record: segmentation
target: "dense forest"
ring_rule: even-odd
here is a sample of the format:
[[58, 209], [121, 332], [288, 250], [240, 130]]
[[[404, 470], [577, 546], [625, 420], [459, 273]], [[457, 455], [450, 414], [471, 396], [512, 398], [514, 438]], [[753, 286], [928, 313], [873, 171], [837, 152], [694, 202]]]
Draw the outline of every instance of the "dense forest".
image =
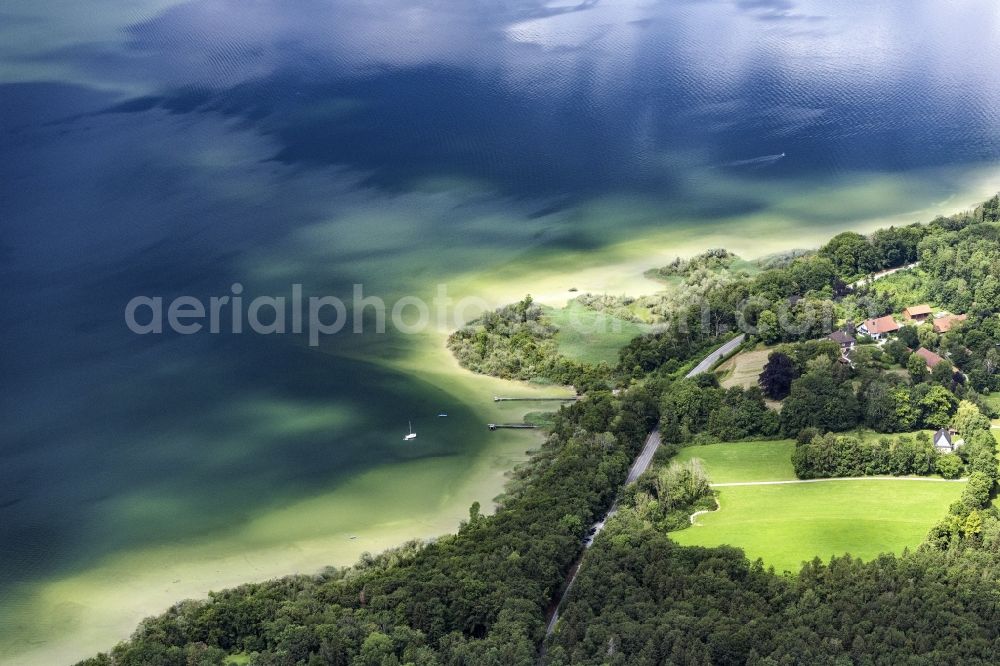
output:
[[[456, 533], [365, 558], [355, 566], [219, 591], [205, 600], [181, 602], [159, 617], [145, 619], [131, 639], [85, 662], [89, 666], [223, 664], [232, 657], [256, 665], [514, 666], [538, 663], [542, 643], [547, 664], [701, 664], [992, 663], [1000, 648], [1000, 518], [992, 502], [997, 483], [996, 442], [989, 429], [987, 392], [1000, 387], [1000, 304], [988, 285], [1000, 282], [999, 204], [996, 198], [972, 212], [864, 236], [841, 233], [818, 251], [744, 272], [677, 264], [682, 294], [649, 299], [641, 305], [665, 324], [659, 332], [637, 338], [623, 349], [616, 367], [570, 363], [560, 356], [551, 328], [530, 298], [489, 315], [450, 338], [449, 346], [464, 365], [480, 372], [522, 378], [542, 376], [576, 385], [584, 397], [551, 417], [544, 445], [514, 475], [491, 516], [475, 504]], [[666, 534], [684, 525], [690, 512], [713, 505], [713, 493], [699, 465], [669, 460], [681, 445], [777, 436], [796, 437], [795, 469], [803, 476], [885, 473], [967, 475], [965, 490], [917, 551], [864, 563], [848, 557], [808, 564], [795, 575], [776, 574], [736, 549], [679, 547]], [[934, 303], [970, 317], [942, 335], [918, 326], [899, 334], [899, 344], [865, 345], [845, 364], [835, 343], [821, 339], [842, 321], [894, 311], [899, 294], [880, 285], [851, 290], [846, 286], [860, 276], [920, 260], [906, 291], [934, 294]], [[752, 331], [746, 345], [775, 344], [759, 388], [722, 388], [713, 374], [683, 378], [698, 357], [745, 326]], [[658, 425], [665, 442], [652, 469], [621, 494], [619, 510], [585, 555], [554, 634], [545, 640], [545, 619], [571, 568], [580, 558], [590, 526], [608, 511], [647, 432]], [[951, 426], [966, 439], [958, 455], [938, 455], [922, 439], [894, 436], [886, 442], [866, 443], [840, 433], [862, 425], [885, 434]], [[948, 359], [931, 370], [910, 362], [914, 347], [913, 342]], [[765, 398], [784, 400], [780, 414], [769, 408]]]
[[633, 666], [735, 664], [990, 664], [1000, 652], [1000, 531], [995, 523], [990, 532], [980, 534], [978, 546], [947, 551], [925, 549], [898, 557], [886, 555], [866, 564], [848, 557], [807, 564], [795, 577], [776, 576], [758, 562], [750, 563], [738, 549], [678, 547], [661, 530], [640, 518], [625, 513], [612, 522], [590, 552], [561, 615], [559, 627], [547, 646], [546, 665], [580, 664]]

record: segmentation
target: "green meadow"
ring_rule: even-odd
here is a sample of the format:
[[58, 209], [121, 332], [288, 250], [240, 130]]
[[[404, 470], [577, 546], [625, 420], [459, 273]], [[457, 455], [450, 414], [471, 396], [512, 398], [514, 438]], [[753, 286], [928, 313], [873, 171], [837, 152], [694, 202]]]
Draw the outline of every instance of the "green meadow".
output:
[[[927, 480], [828, 480], [809, 483], [724, 487], [718, 489], [720, 510], [700, 516], [693, 527], [672, 534], [681, 545], [716, 546], [726, 544], [742, 548], [751, 559], [759, 558], [777, 570], [796, 571], [802, 562], [818, 556], [824, 560], [847, 553], [862, 559], [870, 559], [883, 552], [899, 553], [904, 549], [918, 546], [934, 523], [946, 514], [949, 505], [960, 496], [964, 484]], [[678, 456], [678, 460], [702, 459], [712, 483], [731, 483], [791, 480], [795, 478], [790, 459], [794, 444], [791, 440], [732, 443], [687, 447]]]
[[920, 544], [933, 524], [946, 514], [949, 504], [959, 498], [964, 484], [925, 480], [859, 480], [777, 485], [729, 487], [719, 489], [720, 511], [699, 516], [695, 526], [672, 535], [682, 545], [716, 546], [726, 544], [742, 548], [750, 559], [761, 558], [765, 564], [779, 570], [796, 571], [802, 563], [817, 556], [824, 560], [847, 553], [868, 561], [883, 552], [899, 553]]
[[1000, 392], [993, 392], [983, 397], [985, 404], [996, 413], [1000, 413]]
[[726, 443], [687, 447], [680, 452], [676, 459], [683, 462], [695, 458], [701, 459], [704, 463], [712, 483], [750, 482], [763, 481], [792, 480], [796, 478], [790, 458], [795, 446], [793, 440], [774, 440], [769, 441]]
[[572, 300], [565, 308], [547, 310], [546, 314], [550, 321], [559, 328], [556, 338], [561, 353], [570, 358], [581, 362], [592, 363], [606, 362], [613, 365], [618, 361], [618, 351], [631, 340], [649, 330], [648, 325], [627, 321], [585, 307]]

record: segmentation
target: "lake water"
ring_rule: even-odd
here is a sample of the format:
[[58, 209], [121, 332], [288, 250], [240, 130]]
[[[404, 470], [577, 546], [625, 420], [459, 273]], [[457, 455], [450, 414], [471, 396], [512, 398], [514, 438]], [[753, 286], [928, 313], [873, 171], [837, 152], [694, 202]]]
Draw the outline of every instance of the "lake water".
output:
[[[503, 472], [538, 441], [526, 435], [486, 433], [484, 422], [517, 418], [517, 408], [492, 405], [493, 392], [534, 390], [461, 374], [441, 350], [441, 330], [416, 336], [339, 334], [313, 349], [295, 335], [134, 336], [124, 325], [124, 306], [133, 296], [224, 295], [239, 281], [249, 295], [286, 295], [296, 282], [309, 294], [350, 294], [353, 283], [388, 300], [407, 295], [432, 296], [438, 284], [497, 303], [530, 291], [557, 302], [570, 287], [613, 291], [643, 287], [641, 271], [677, 253], [723, 244], [749, 255], [814, 243], [840, 229], [913, 221], [966, 206], [1000, 189], [1000, 10], [993, 0], [833, 2], [781, 0], [541, 3], [166, 0], [5, 0], [0, 16], [0, 270], [3, 283], [0, 433], [0, 663], [62, 662], [111, 645], [142, 617], [183, 597], [244, 580], [350, 562], [361, 552], [451, 529], [474, 498], [487, 504], [500, 488]], [[420, 435], [414, 446], [402, 444], [409, 420]]]

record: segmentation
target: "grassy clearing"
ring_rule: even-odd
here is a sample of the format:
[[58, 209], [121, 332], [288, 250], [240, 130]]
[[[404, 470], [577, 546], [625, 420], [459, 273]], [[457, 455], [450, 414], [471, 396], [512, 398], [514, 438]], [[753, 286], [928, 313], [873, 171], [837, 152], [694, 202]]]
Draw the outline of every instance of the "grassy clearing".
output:
[[551, 428], [554, 424], [557, 411], [533, 411], [525, 414], [523, 418], [524, 422], [539, 426], [543, 428]]
[[[751, 559], [759, 557], [778, 570], [796, 570], [801, 562], [818, 556], [824, 559], [847, 552], [867, 560], [882, 552], [901, 552], [905, 547], [917, 547], [933, 524], [945, 514], [950, 503], [960, 495], [964, 484], [927, 481], [863, 480], [767, 486], [728, 487], [719, 489], [720, 511], [701, 516], [697, 526], [675, 533], [674, 537], [680, 544], [712, 546], [727, 544], [743, 548]], [[791, 439], [687, 447], [677, 457], [678, 461], [701, 458], [713, 483], [794, 480], [795, 476], [790, 459], [795, 444]], [[851, 433], [866, 440], [884, 436], [870, 431]]]
[[959, 497], [964, 484], [905, 480], [863, 480], [765, 486], [732, 487], [719, 490], [720, 511], [698, 517], [698, 525], [674, 534], [673, 538], [682, 545], [716, 546], [726, 544], [741, 547], [752, 560], [758, 558], [779, 570], [796, 571], [802, 562], [817, 556], [823, 559], [848, 553], [867, 561], [884, 552], [897, 553], [920, 544], [931, 526], [947, 513], [948, 505]]
[[607, 362], [612, 365], [618, 362], [618, 351], [631, 340], [650, 329], [647, 325], [625, 321], [590, 309], [572, 301], [566, 308], [546, 310], [546, 316], [560, 329], [555, 337], [558, 343], [560, 352], [569, 358], [582, 362], [591, 363]]
[[688, 447], [682, 450], [675, 459], [679, 461], [686, 461], [693, 458], [700, 458], [703, 462], [712, 483], [784, 480], [796, 479], [790, 458], [795, 446], [793, 440], [773, 440], [769, 441], [728, 443]]
[[927, 275], [922, 269], [918, 268], [898, 272], [882, 278], [874, 282], [872, 287], [875, 292], [881, 294], [894, 294], [900, 302], [906, 304], [913, 304], [928, 303], [936, 310], [938, 309], [935, 303], [927, 297], [932, 295], [926, 291]]
[[865, 443], [877, 442], [883, 438], [887, 438], [894, 441], [904, 437], [915, 438], [920, 432], [924, 432], [929, 437], [933, 437], [934, 430], [928, 430], [889, 434], [885, 433], [881, 433], [868, 429], [859, 429], [842, 433], [837, 435], [853, 437]]
[[996, 414], [1000, 414], [1000, 392], [994, 392], [983, 396], [984, 403]]
[[740, 386], [744, 388], [750, 388], [758, 385], [758, 379], [767, 361], [772, 349], [768, 348], [760, 348], [739, 353], [719, 365], [716, 372], [720, 379], [720, 384], [725, 388], [730, 388], [734, 386]]

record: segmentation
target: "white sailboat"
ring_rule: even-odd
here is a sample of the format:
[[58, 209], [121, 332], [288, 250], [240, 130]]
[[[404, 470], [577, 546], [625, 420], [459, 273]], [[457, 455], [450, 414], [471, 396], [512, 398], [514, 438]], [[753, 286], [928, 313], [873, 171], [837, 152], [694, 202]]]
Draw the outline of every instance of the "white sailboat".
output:
[[404, 441], [410, 441], [416, 438], [417, 434], [413, 431], [412, 426], [412, 422], [408, 422], [409, 424], [409, 430], [408, 434], [404, 436]]

